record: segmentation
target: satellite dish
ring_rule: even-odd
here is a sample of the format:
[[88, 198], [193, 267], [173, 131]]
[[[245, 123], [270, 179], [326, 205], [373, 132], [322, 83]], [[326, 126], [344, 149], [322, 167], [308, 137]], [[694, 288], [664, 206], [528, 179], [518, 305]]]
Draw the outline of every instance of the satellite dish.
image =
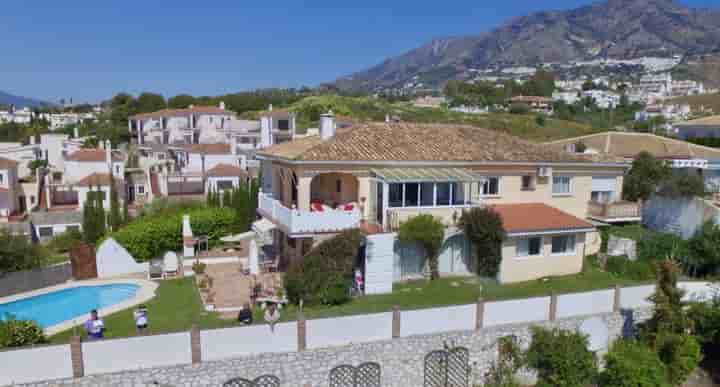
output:
[[594, 317], [584, 321], [577, 330], [588, 337], [588, 349], [592, 351], [599, 351], [607, 348], [609, 341], [609, 331], [606, 323], [600, 317]]

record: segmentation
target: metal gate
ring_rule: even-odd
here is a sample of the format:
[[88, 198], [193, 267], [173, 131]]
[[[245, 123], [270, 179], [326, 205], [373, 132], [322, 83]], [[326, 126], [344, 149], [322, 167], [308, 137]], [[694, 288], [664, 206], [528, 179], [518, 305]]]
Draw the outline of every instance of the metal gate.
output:
[[430, 352], [425, 356], [424, 363], [424, 387], [469, 387], [469, 349], [462, 347], [456, 347], [448, 350], [438, 350]]
[[378, 363], [372, 362], [365, 362], [356, 367], [349, 365], [339, 365], [332, 369], [329, 375], [329, 387], [381, 387], [381, 367]]
[[280, 381], [278, 377], [273, 375], [263, 375], [251, 380], [243, 378], [234, 378], [227, 381], [223, 384], [223, 387], [280, 387]]

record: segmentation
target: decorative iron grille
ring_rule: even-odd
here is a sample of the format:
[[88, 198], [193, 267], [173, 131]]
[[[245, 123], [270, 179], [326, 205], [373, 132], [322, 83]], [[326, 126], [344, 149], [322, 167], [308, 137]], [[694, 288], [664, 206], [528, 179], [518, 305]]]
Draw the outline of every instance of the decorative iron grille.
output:
[[356, 367], [349, 365], [339, 365], [332, 369], [329, 376], [329, 387], [381, 387], [381, 367], [378, 363], [370, 362], [365, 362]]
[[424, 387], [469, 387], [469, 349], [462, 347], [456, 347], [448, 350], [438, 350], [432, 351], [425, 356], [424, 363]]
[[234, 378], [227, 381], [223, 384], [223, 387], [280, 387], [280, 381], [278, 377], [273, 375], [263, 375], [258, 377], [253, 380], [242, 378]]

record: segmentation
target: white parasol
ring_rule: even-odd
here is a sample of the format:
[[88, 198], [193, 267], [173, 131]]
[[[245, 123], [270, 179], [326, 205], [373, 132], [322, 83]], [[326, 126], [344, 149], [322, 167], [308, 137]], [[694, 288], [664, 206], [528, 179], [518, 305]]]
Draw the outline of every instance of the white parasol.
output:
[[254, 275], [259, 274], [260, 270], [259, 269], [259, 256], [258, 247], [256, 242], [254, 239], [250, 241], [249, 250], [249, 266], [250, 274]]

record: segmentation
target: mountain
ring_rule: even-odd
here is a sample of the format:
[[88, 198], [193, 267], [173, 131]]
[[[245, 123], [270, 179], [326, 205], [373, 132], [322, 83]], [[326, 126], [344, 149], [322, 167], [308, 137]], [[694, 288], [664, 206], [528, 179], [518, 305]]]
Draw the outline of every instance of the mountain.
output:
[[504, 67], [530, 65], [551, 62], [567, 63], [572, 61], [606, 57], [620, 59], [627, 59], [648, 56], [695, 55], [720, 51], [720, 10], [712, 9], [689, 8], [670, 0], [609, 0], [567, 11], [548, 11], [517, 18], [489, 32], [476, 36], [437, 39], [397, 57], [391, 58], [374, 67], [337, 80], [336, 85], [342, 89], [371, 89], [398, 86], [415, 78], [427, 84], [438, 84], [457, 77], [467, 70], [500, 66]]
[[39, 107], [52, 105], [52, 103], [31, 98], [13, 95], [2, 91], [0, 91], [0, 105], [14, 105], [19, 108], [26, 107]]

